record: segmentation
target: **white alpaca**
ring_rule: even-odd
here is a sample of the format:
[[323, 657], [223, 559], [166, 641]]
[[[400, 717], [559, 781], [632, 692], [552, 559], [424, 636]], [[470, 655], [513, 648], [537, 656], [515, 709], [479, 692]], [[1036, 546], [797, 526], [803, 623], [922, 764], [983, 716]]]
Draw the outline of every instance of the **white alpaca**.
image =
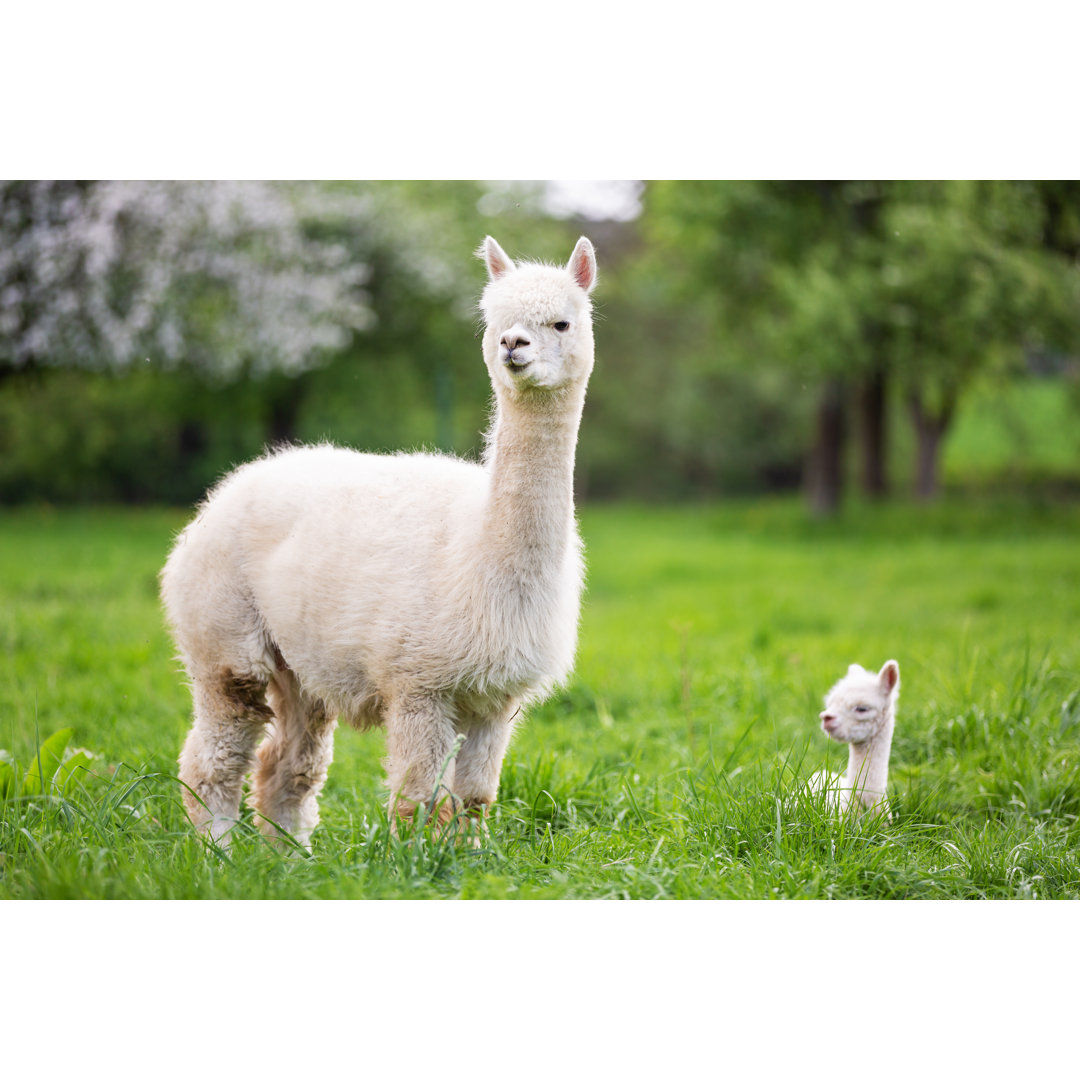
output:
[[482, 349], [494, 390], [495, 410], [482, 465], [435, 454], [372, 455], [326, 446], [287, 449], [242, 466], [218, 484], [176, 543], [161, 576], [163, 602], [192, 685], [195, 719], [179, 760], [186, 805], [195, 826], [221, 841], [237, 818], [243, 778], [254, 768], [252, 801], [267, 836], [284, 830], [306, 845], [318, 820], [317, 799], [331, 762], [333, 733], [339, 714], [357, 727], [385, 726], [392, 821], [413, 816], [418, 806], [435, 805], [442, 825], [459, 809], [481, 819], [496, 796], [502, 760], [523, 704], [542, 698], [571, 673], [575, 652], [584, 567], [572, 500], [576, 440], [594, 354], [589, 295], [597, 279], [593, 246], [582, 236], [565, 268], [514, 263], [490, 236], [479, 250], [490, 276], [481, 303], [486, 325]]
[[839, 776], [822, 771], [815, 774], [810, 781], [810, 790], [826, 790], [829, 804], [847, 808], [855, 795], [863, 807], [887, 811], [886, 791], [889, 759], [899, 687], [899, 667], [896, 660], [888, 660], [877, 674], [854, 664], [850, 666], [846, 675], [825, 696], [825, 709], [820, 713], [821, 727], [830, 738], [849, 744], [849, 759], [847, 771]]

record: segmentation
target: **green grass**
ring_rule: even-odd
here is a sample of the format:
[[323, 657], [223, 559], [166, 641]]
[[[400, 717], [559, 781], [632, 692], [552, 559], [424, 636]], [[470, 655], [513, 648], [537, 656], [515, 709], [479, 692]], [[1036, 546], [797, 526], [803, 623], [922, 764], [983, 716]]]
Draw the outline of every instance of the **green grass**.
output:
[[[836, 522], [812, 523], [794, 501], [673, 508], [594, 506], [581, 513], [591, 572], [576, 676], [570, 685], [531, 715], [511, 746], [490, 838], [482, 851], [463, 850], [426, 836], [407, 844], [390, 837], [383, 808], [381, 734], [340, 729], [312, 856], [282, 857], [244, 827], [226, 859], [205, 850], [182, 811], [174, 764], [186, 731], [190, 701], [159, 614], [155, 576], [184, 514], [170, 511], [7, 512], [0, 520], [0, 744], [25, 768], [46, 736], [64, 727], [94, 755], [92, 773], [52, 796], [7, 797], [0, 818], [0, 897], [13, 898], [769, 898], [881, 898], [1080, 897], [1080, 506], [1027, 501], [974, 502], [930, 508], [851, 505]], [[901, 663], [902, 686], [890, 781], [894, 821], [849, 822], [796, 792], [811, 770], [846, 760], [817, 728], [821, 696], [853, 660], [876, 667], [891, 656]]]
[[942, 467], [944, 482], [956, 486], [1008, 482], [1015, 484], [1037, 478], [1042, 482], [1055, 481], [1075, 486], [1080, 468], [1080, 427], [1075, 389], [1063, 379], [1026, 377], [1003, 382], [987, 379], [976, 384], [964, 398], [944, 448]]

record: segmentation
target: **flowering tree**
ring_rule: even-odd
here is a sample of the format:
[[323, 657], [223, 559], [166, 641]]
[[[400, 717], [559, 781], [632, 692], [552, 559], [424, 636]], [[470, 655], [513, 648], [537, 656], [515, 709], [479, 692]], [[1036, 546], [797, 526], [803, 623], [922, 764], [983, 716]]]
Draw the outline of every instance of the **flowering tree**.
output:
[[367, 270], [334, 226], [349, 216], [353, 225], [368, 219], [370, 204], [361, 190], [331, 191], [320, 187], [253, 182], [7, 182], [0, 183], [0, 373], [32, 364], [121, 369], [147, 361], [167, 366], [186, 364], [210, 374], [230, 375], [241, 369], [301, 371], [325, 351], [342, 348], [352, 331], [367, 328], [372, 316], [363, 288]]

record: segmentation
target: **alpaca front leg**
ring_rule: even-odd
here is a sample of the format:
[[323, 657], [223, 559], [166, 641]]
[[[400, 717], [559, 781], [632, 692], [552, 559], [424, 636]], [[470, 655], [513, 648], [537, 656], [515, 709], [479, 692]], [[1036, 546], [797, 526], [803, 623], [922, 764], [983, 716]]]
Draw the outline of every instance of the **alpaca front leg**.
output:
[[180, 757], [179, 777], [184, 785], [183, 798], [189, 817], [197, 829], [223, 845], [227, 844], [227, 835], [238, 819], [242, 784], [254, 761], [254, 751], [271, 711], [265, 704], [262, 684], [226, 672], [212, 679], [193, 681], [195, 718]]
[[442, 828], [462, 806], [454, 794], [456, 769], [454, 757], [456, 734], [450, 710], [446, 703], [437, 698], [415, 698], [396, 702], [388, 709], [386, 721], [387, 751], [386, 767], [390, 797], [389, 807], [392, 828], [396, 829], [399, 822], [413, 820], [419, 814], [423, 819], [432, 818]]
[[310, 837], [319, 820], [317, 799], [326, 780], [333, 753], [333, 737], [336, 726], [336, 717], [329, 715], [324, 705], [304, 696], [293, 673], [286, 671], [277, 673], [271, 681], [268, 696], [275, 715], [270, 736], [258, 749], [258, 767], [255, 774], [252, 804], [259, 816], [257, 825], [264, 834], [281, 845], [283, 832], [290, 834], [298, 843], [310, 850]]

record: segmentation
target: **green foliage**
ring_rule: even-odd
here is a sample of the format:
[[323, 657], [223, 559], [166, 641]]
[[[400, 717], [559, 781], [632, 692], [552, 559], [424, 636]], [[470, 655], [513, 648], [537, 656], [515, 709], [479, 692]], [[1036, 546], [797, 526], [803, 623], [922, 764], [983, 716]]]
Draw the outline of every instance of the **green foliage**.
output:
[[899, 185], [898, 196], [883, 212], [884, 245], [880, 301], [894, 365], [905, 381], [953, 391], [979, 369], [1011, 356], [1015, 365], [1023, 348], [1076, 347], [1080, 342], [1080, 323], [1075, 312], [1080, 279], [1066, 261], [1041, 246], [1042, 207], [1034, 187], [1014, 184], [975, 184], [955, 182], [935, 185]]
[[995, 346], [1014, 348], [1047, 342], [1070, 349], [1080, 344], [1080, 320], [1076, 306], [1080, 277], [1075, 267], [1044, 241], [1049, 198], [1039, 185], [998, 182], [844, 182], [660, 183], [649, 186], [642, 228], [651, 242], [646, 257], [662, 259], [674, 293], [692, 302], [708, 294], [721, 332], [748, 326], [760, 359], [794, 367], [796, 371], [853, 373], [883, 360], [916, 381], [934, 371], [954, 378], [983, 364]]
[[[6, 372], [0, 356], [0, 501], [10, 503], [39, 500], [59, 502], [124, 501], [191, 504], [230, 467], [284, 441], [332, 439], [360, 449], [380, 451], [425, 447], [477, 454], [487, 422], [490, 390], [477, 331], [477, 300], [484, 281], [483, 266], [472, 254], [486, 231], [497, 228], [509, 249], [564, 262], [573, 246], [574, 229], [540, 217], [532, 189], [514, 188], [500, 196], [498, 223], [477, 213], [485, 189], [476, 182], [397, 182], [365, 185], [331, 184], [296, 191], [297, 198], [314, 204], [319, 213], [300, 213], [312, 241], [320, 250], [342, 249], [350, 267], [365, 268], [363, 305], [369, 319], [344, 348], [307, 355], [302, 370], [279, 371], [233, 341], [230, 365], [215, 365], [212, 357], [161, 366], [157, 352], [120, 376], [66, 369], [63, 355]], [[206, 304], [229, 304], [227, 289], [186, 299], [198, 322], [223, 324], [216, 333], [231, 333], [228, 311], [203, 310]]]
[[[893, 383], [913, 412], [921, 457], [920, 491], [933, 494], [940, 441], [969, 385], [979, 373], [1020, 369], [1029, 352], [1051, 349], [1074, 353], [1080, 346], [1080, 272], [1075, 261], [1074, 228], [1080, 188], [1017, 182], [847, 182], [659, 183], [648, 188], [641, 228], [649, 242], [641, 257], [669, 274], [671, 300], [708, 310], [713, 327], [702, 350], [715, 369], [733, 362], [752, 372], [766, 365], [786, 374], [789, 387], [853, 386], [869, 376]], [[839, 433], [822, 444], [835, 447]]]
[[[906, 475], [916, 447], [904, 412], [913, 404], [935, 423], [966, 411], [970, 387], [1005, 387], [1026, 356], [1074, 354], [1080, 346], [1080, 274], [1075, 267], [1080, 190], [1074, 183], [658, 182], [646, 186], [642, 218], [632, 223], [561, 221], [545, 216], [536, 185], [408, 181], [287, 186], [289, 219], [302, 224], [305, 243], [363, 270], [363, 321], [344, 346], [311, 350], [285, 374], [238, 339], [243, 324], [230, 322], [228, 289], [173, 299], [229, 341], [227, 365], [205, 348], [161, 368], [159, 352], [98, 359], [107, 370], [125, 367], [125, 377], [69, 370], [62, 354], [0, 371], [0, 501], [194, 503], [227, 468], [283, 441], [331, 439], [366, 451], [435, 447], [475, 456], [487, 421], [490, 392], [479, 343], [477, 302], [485, 272], [473, 253], [484, 233], [493, 232], [512, 255], [563, 262], [579, 232], [591, 234], [601, 258], [596, 307], [597, 361], [579, 447], [578, 490], [590, 496], [658, 499], [791, 489], [799, 483], [816, 429], [814, 410], [825, 378], [855, 385], [869, 370], [882, 371], [891, 390], [890, 450]], [[1063, 445], [1075, 421], [1073, 404], [1056, 436]]]
[[[0, 528], [0, 721], [4, 740], [24, 776], [38, 753], [37, 732], [67, 727], [96, 751], [93, 783], [69, 784], [58, 798], [6, 799], [0, 818], [0, 896], [26, 898], [563, 898], [833, 897], [838, 898], [1080, 897], [1080, 648], [1073, 630], [1080, 616], [1080, 578], [1074, 551], [1080, 516], [1076, 505], [997, 499], [931, 507], [850, 505], [832, 522], [811, 521], [792, 500], [687, 507], [592, 506], [581, 513], [591, 571], [576, 675], [570, 685], [529, 717], [512, 744], [489, 837], [479, 851], [424, 836], [410, 843], [390, 836], [384, 810], [382, 733], [340, 729], [311, 857], [283, 855], [267, 845], [247, 815], [227, 856], [215, 855], [194, 835], [181, 805], [175, 762], [189, 722], [190, 698], [161, 622], [154, 578], [184, 514], [151, 512], [23, 512], [6, 515]], [[814, 769], [844, 767], [844, 753], [817, 729], [821, 696], [852, 661], [876, 665], [892, 655], [901, 662], [902, 685], [890, 780], [893, 822], [838, 818], [800, 788]]]
[[119, 377], [72, 371], [41, 371], [0, 382], [0, 502], [43, 500], [59, 502], [119, 501], [181, 503], [195, 502], [225, 469], [262, 451], [270, 422], [272, 377], [256, 383], [209, 384], [186, 372], [167, 373], [147, 368]]
[[[597, 367], [590, 386], [578, 451], [579, 491], [592, 497], [630, 496], [665, 500], [716, 491], [741, 492], [797, 486], [808, 421], [806, 395], [793, 395], [788, 381], [775, 367], [745, 368], [701, 347], [709, 332], [707, 319], [699, 312], [649, 310], [656, 300], [649, 281], [634, 280], [607, 285], [597, 326]], [[642, 336], [662, 346], [654, 350], [642, 350]]]
[[89, 769], [93, 755], [84, 749], [68, 748], [74, 730], [67, 728], [53, 733], [37, 747], [27, 765], [21, 766], [7, 750], [0, 750], [0, 799], [22, 799], [66, 794], [73, 783], [79, 780]]

